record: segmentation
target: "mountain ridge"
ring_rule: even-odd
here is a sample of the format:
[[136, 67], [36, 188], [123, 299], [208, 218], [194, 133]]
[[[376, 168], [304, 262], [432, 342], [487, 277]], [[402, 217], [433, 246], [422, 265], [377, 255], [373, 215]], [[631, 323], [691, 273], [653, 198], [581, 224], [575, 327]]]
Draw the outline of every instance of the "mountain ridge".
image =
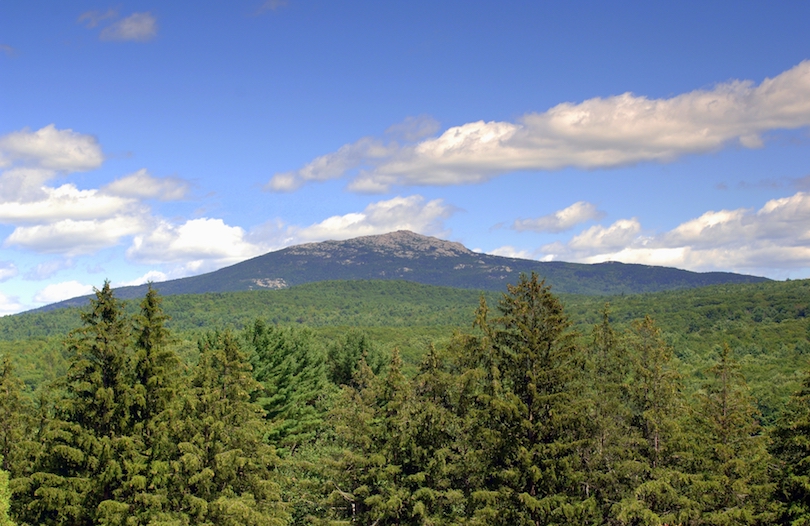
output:
[[[515, 283], [521, 273], [537, 272], [558, 293], [599, 295], [630, 294], [687, 288], [729, 283], [749, 283], [770, 281], [766, 278], [726, 272], [699, 273], [675, 268], [613, 262], [586, 264], [555, 261], [547, 262], [491, 255], [472, 251], [460, 243], [401, 230], [385, 234], [365, 236], [339, 241], [334, 240], [296, 245], [264, 254], [206, 274], [153, 283], [153, 287], [163, 295], [189, 294], [284, 288], [307, 283], [331, 280], [401, 279], [431, 285], [439, 285], [468, 289], [504, 291], [507, 283]], [[147, 289], [146, 284], [116, 288], [116, 294], [123, 299], [142, 297]], [[90, 296], [82, 296], [42, 307], [38, 310], [84, 305]]]

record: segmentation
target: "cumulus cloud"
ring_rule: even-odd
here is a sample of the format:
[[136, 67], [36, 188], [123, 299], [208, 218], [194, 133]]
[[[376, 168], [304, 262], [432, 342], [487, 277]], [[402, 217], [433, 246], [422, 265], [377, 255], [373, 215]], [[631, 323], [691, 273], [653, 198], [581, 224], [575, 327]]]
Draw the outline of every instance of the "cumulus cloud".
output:
[[135, 13], [104, 28], [100, 34], [100, 39], [108, 41], [134, 41], [143, 42], [153, 39], [157, 34], [157, 20], [151, 13], [147, 12]]
[[189, 183], [179, 178], [173, 177], [155, 178], [144, 168], [116, 180], [102, 188], [102, 192], [111, 195], [141, 199], [155, 198], [161, 201], [171, 201], [183, 199], [190, 189]]
[[63, 282], [49, 285], [36, 293], [34, 297], [34, 302], [41, 304], [49, 304], [76, 297], [86, 295], [93, 293], [93, 286], [84, 284], [75, 280]]
[[247, 241], [244, 228], [226, 225], [221, 219], [201, 218], [187, 221], [180, 225], [176, 225], [163, 221], [149, 232], [136, 235], [126, 255], [134, 261], [145, 263], [183, 263], [189, 272], [198, 272], [217, 268], [259, 255], [262, 251], [262, 247]]
[[27, 167], [64, 172], [85, 171], [97, 168], [102, 164], [104, 157], [100, 147], [95, 137], [75, 132], [71, 129], [58, 130], [53, 123], [33, 132], [27, 129], [10, 133], [0, 137], [0, 166], [18, 163]]
[[25, 308], [19, 301], [19, 297], [6, 295], [0, 292], [0, 316], [3, 316], [13, 314], [21, 311]]
[[61, 254], [69, 257], [91, 253], [118, 244], [122, 238], [144, 232], [149, 226], [142, 217], [132, 216], [118, 216], [105, 219], [82, 220], [64, 219], [45, 224], [16, 227], [5, 241], [3, 246], [15, 246], [41, 253]]
[[0, 261], [0, 282], [7, 280], [17, 275], [18, 271], [17, 267], [13, 262], [7, 261]]
[[765, 272], [769, 269], [785, 269], [810, 267], [810, 194], [799, 192], [792, 196], [768, 201], [760, 210], [744, 209], [709, 211], [696, 218], [686, 221], [670, 231], [659, 234], [645, 234], [638, 219], [622, 219], [607, 227], [597, 226], [589, 228], [566, 243], [553, 243], [540, 248], [547, 258], [591, 263], [609, 261], [671, 266], [695, 270], [733, 269], [742, 272]]
[[135, 235], [126, 257], [139, 263], [160, 264], [171, 267], [165, 277], [180, 277], [195, 273], [214, 270], [270, 251], [305, 242], [344, 239], [365, 235], [381, 234], [396, 230], [405, 229], [431, 235], [445, 235], [443, 220], [456, 211], [440, 199], [428, 201], [421, 196], [413, 195], [371, 203], [360, 212], [354, 212], [330, 217], [310, 225], [291, 225], [279, 220], [270, 221], [247, 232], [242, 228], [228, 225], [220, 219], [203, 218], [191, 220], [179, 225], [164, 221], [147, 232]]
[[147, 209], [134, 200], [104, 194], [96, 190], [80, 190], [71, 184], [66, 184], [59, 187], [40, 187], [41, 198], [37, 200], [23, 201], [6, 201], [0, 209], [0, 223], [22, 224], [48, 222], [62, 220], [83, 220], [108, 218], [114, 216], [128, 215], [132, 216], [145, 214]]
[[542, 113], [526, 114], [515, 122], [473, 122], [449, 128], [440, 135], [409, 144], [387, 143], [368, 137], [318, 158], [298, 171], [276, 174], [267, 186], [271, 190], [292, 190], [307, 182], [354, 176], [348, 188], [362, 192], [386, 191], [395, 185], [447, 185], [477, 183], [508, 172], [524, 170], [554, 170], [570, 167], [589, 169], [613, 168], [643, 162], [667, 162], [684, 155], [711, 152], [734, 143], [746, 148], [763, 147], [762, 133], [779, 129], [793, 129], [810, 125], [810, 61], [804, 61], [795, 67], [757, 85], [749, 81], [730, 81], [705, 90], [697, 90], [665, 99], [651, 99], [629, 93], [603, 98], [593, 98], [580, 103], [562, 103]]
[[605, 216], [605, 212], [597, 210], [594, 204], [583, 201], [579, 201], [566, 208], [545, 216], [533, 219], [518, 219], [513, 223], [512, 228], [518, 231], [527, 231], [557, 233], [563, 232], [571, 229], [578, 225], [591, 220], [599, 220]]
[[426, 201], [420, 194], [404, 197], [398, 196], [394, 198], [369, 204], [362, 212], [330, 217], [317, 224], [301, 228], [294, 228], [290, 230], [296, 240], [301, 242], [331, 239], [337, 240], [369, 235], [381, 234], [398, 230], [409, 230], [428, 235], [440, 235], [444, 234], [443, 221], [455, 212], [454, 208], [446, 204], [440, 199]]

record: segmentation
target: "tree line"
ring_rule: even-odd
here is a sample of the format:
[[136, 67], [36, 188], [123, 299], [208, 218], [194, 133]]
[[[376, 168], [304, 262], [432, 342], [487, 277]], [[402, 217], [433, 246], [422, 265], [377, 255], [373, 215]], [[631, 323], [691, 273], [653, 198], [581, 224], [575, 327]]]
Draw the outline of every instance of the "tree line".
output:
[[765, 428], [730, 345], [721, 346], [700, 390], [688, 396], [659, 328], [649, 316], [635, 321], [628, 331], [615, 331], [606, 305], [588, 338], [576, 335], [560, 301], [535, 274], [510, 287], [492, 311], [483, 297], [472, 330], [456, 331], [448, 345], [428, 350], [416, 374], [405, 376], [399, 351], [385, 352], [364, 334], [353, 330], [321, 349], [306, 329], [284, 328], [258, 320], [242, 331], [213, 330], [198, 339], [198, 363], [189, 367], [178, 359], [158, 294], [150, 288], [136, 316], [128, 316], [106, 282], [63, 345], [70, 368], [54, 385], [27, 394], [6, 356], [0, 369], [0, 524], [209, 525], [359, 524], [372, 525], [665, 525], [810, 524], [810, 372], [774, 424]]

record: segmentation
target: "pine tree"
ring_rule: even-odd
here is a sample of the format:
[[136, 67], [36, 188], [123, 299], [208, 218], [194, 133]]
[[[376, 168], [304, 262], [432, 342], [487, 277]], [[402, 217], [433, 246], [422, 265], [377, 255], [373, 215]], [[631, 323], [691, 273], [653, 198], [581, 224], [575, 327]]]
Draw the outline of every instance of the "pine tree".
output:
[[287, 517], [274, 476], [279, 460], [273, 449], [264, 442], [266, 427], [261, 408], [251, 401], [251, 395], [261, 387], [253, 378], [251, 368], [234, 335], [228, 331], [207, 334], [200, 342], [200, 359], [195, 369], [183, 412], [183, 422], [178, 434], [179, 458], [172, 462], [174, 477], [169, 493], [174, 516], [185, 517], [188, 523], [198, 525], [264, 525], [285, 524]]
[[799, 389], [793, 394], [785, 411], [772, 432], [773, 440], [772, 453], [779, 460], [780, 469], [778, 475], [779, 488], [778, 493], [779, 500], [784, 503], [785, 509], [782, 519], [783, 523], [793, 526], [803, 526], [810, 525], [810, 370], [808, 370]]
[[256, 400], [263, 408], [270, 426], [269, 441], [279, 448], [279, 453], [283, 455], [290, 454], [303, 444], [313, 442], [323, 430], [325, 415], [337, 390], [328, 380], [324, 352], [315, 343], [311, 332], [307, 330], [282, 329], [268, 325], [257, 319], [252, 326], [246, 330], [244, 335], [255, 377], [263, 388], [255, 394]]
[[698, 458], [698, 471], [704, 475], [696, 486], [697, 494], [694, 499], [701, 501], [703, 523], [714, 525], [739, 524], [772, 524], [776, 518], [776, 508], [773, 502], [773, 488], [768, 471], [772, 460], [767, 450], [767, 443], [757, 420], [758, 413], [743, 376], [729, 346], [724, 345], [718, 357], [717, 363], [708, 371], [709, 377], [701, 397], [698, 423], [701, 430]]

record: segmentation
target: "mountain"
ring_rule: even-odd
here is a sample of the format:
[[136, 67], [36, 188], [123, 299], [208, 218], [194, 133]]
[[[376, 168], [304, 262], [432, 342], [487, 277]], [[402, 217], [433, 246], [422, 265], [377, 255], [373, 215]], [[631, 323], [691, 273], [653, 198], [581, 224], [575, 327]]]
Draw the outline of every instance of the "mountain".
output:
[[[599, 295], [629, 294], [699, 287], [718, 284], [762, 282], [766, 278], [723, 272], [697, 273], [673, 268], [613, 262], [590, 264], [539, 261], [488, 255], [471, 251], [461, 244], [421, 235], [408, 231], [398, 231], [382, 235], [367, 236], [341, 241], [329, 241], [299, 245], [268, 253], [210, 273], [152, 284], [163, 295], [192, 294], [282, 288], [308, 283], [330, 280], [405, 280], [431, 285], [442, 285], [456, 288], [505, 291], [506, 283], [515, 283], [521, 273], [536, 272], [543, 277], [556, 293]], [[147, 285], [117, 288], [117, 296], [124, 299], [143, 297]], [[87, 296], [60, 302], [41, 308], [45, 310], [86, 304]]]

